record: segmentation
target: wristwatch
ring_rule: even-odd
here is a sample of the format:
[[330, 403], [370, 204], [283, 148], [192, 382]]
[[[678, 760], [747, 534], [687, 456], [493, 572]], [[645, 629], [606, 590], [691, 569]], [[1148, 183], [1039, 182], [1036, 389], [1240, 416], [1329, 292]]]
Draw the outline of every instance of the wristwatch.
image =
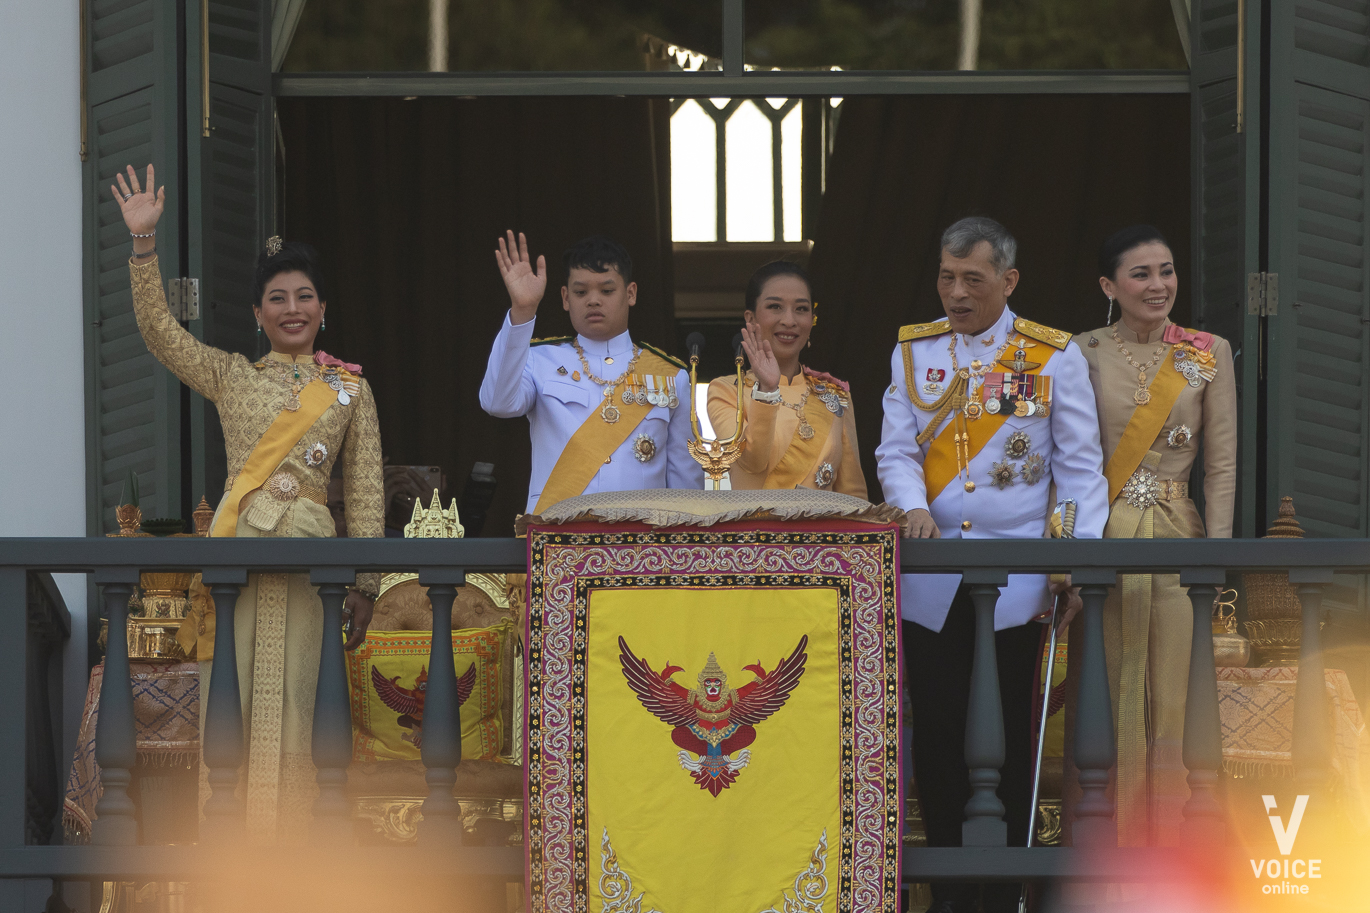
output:
[[752, 389], [752, 398], [758, 402], [770, 404], [778, 404], [783, 400], [780, 391], [766, 392], [760, 391], [758, 383], [754, 383]]

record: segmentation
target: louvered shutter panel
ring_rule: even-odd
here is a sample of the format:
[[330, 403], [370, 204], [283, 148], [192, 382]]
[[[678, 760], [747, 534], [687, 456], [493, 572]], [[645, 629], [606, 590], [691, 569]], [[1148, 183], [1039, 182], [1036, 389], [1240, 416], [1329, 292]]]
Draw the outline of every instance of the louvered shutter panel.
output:
[[[192, 217], [198, 229], [192, 240], [190, 259], [195, 275], [202, 276], [202, 311], [204, 339], [213, 346], [254, 358], [259, 354], [250, 288], [256, 258], [272, 231], [274, 190], [273, 171], [273, 109], [270, 94], [271, 9], [269, 0], [213, 0], [209, 4], [210, 137], [199, 137], [201, 184]], [[203, 435], [204, 485], [212, 501], [222, 488], [227, 472], [222, 432], [213, 405], [206, 404]]]
[[[139, 334], [132, 311], [128, 269], [131, 241], [109, 189], [115, 174], [131, 163], [142, 177], [148, 162], [155, 164], [157, 180], [172, 196], [178, 186], [177, 153], [178, 121], [175, 62], [176, 11], [173, 0], [93, 0], [87, 6], [88, 156], [84, 166], [84, 252], [86, 337], [88, 529], [94, 535], [117, 528], [113, 513], [129, 471], [137, 472], [144, 518], [181, 516], [180, 383], [150, 355]], [[158, 251], [164, 277], [178, 275], [180, 222], [175, 205], [169, 205], [158, 227]]]
[[[1192, 261], [1195, 275], [1188, 280], [1196, 327], [1227, 338], [1234, 350], [1242, 428], [1234, 534], [1251, 536], [1255, 530], [1256, 501], [1254, 462], [1261, 443], [1256, 434], [1258, 362], [1259, 324], [1245, 316], [1245, 273], [1258, 269], [1259, 226], [1246, 215], [1259, 211], [1259, 143], [1251, 141], [1252, 131], [1260, 128], [1254, 116], [1257, 80], [1246, 80], [1245, 130], [1238, 133], [1238, 5], [1236, 0], [1196, 0], [1191, 5], [1191, 57]], [[1258, 36], [1258, 16], [1255, 23], [1247, 21], [1247, 37]], [[1201, 492], [1202, 473], [1197, 468], [1193, 480]]]
[[1269, 444], [1271, 448], [1268, 499], [1292, 494], [1300, 521], [1311, 535], [1363, 537], [1370, 533], [1370, 491], [1366, 491], [1370, 454], [1370, 241], [1367, 236], [1370, 208], [1370, 0], [1297, 0], [1272, 7], [1269, 268], [1279, 274], [1279, 313], [1271, 319]]

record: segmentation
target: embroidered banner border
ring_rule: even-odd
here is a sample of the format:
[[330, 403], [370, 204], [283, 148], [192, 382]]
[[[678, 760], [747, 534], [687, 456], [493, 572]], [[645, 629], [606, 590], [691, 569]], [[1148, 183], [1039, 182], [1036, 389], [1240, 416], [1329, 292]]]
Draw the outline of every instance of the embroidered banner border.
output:
[[591, 847], [586, 825], [585, 665], [587, 657], [585, 634], [590, 592], [595, 588], [656, 587], [728, 588], [769, 586], [837, 588], [840, 602], [840, 675], [842, 683], [842, 792], [838, 912], [898, 910], [903, 794], [899, 757], [898, 544], [896, 529], [832, 522], [781, 527], [741, 524], [699, 529], [650, 530], [636, 525], [614, 533], [597, 524], [530, 529], [526, 683], [528, 736], [525, 752], [527, 827], [527, 878], [533, 913], [588, 913], [587, 892]]

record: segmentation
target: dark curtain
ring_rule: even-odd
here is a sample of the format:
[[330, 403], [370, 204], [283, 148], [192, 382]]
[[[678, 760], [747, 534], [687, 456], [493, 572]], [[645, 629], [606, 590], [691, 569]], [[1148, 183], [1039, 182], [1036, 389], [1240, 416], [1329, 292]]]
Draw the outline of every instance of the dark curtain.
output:
[[944, 314], [935, 287], [941, 230], [966, 215], [987, 215], [1003, 223], [1018, 238], [1021, 281], [1010, 302], [1017, 314], [1073, 333], [1102, 326], [1107, 303], [1097, 283], [1097, 250], [1105, 236], [1137, 221], [1154, 224], [1168, 236], [1176, 259], [1181, 294], [1172, 318], [1182, 324], [1190, 318], [1189, 95], [1105, 96], [972, 96], [848, 98], [842, 106], [811, 263], [821, 320], [814, 333], [812, 364], [851, 381], [865, 470], [873, 501], [881, 498], [873, 459], [881, 428], [880, 398], [890, 382], [889, 359], [902, 324], [935, 320]]
[[572, 331], [560, 300], [562, 250], [581, 237], [599, 232], [622, 241], [633, 256], [640, 297], [631, 317], [634, 337], [652, 342], [673, 340], [673, 283], [670, 233], [669, 124], [665, 100], [597, 98], [459, 99], [282, 98], [278, 103], [283, 140], [279, 220], [284, 238], [312, 243], [322, 251], [328, 286], [327, 328], [317, 344], [332, 354], [362, 365], [377, 398], [385, 454], [392, 464], [442, 465], [451, 495], [459, 497], [474, 462], [493, 462], [499, 487], [482, 534], [507, 537], [526, 502], [530, 444], [526, 419], [496, 420], [482, 412], [477, 397], [492, 343], [509, 305], [493, 254], [497, 238], [508, 228], [528, 233], [531, 253], [546, 255], [551, 277], [538, 315], [537, 336], [567, 335]]

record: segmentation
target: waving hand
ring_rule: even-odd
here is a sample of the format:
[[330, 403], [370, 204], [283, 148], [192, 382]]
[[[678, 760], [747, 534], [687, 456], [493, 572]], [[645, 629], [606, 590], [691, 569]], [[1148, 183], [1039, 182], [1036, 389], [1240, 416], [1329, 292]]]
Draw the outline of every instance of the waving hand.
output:
[[511, 300], [511, 323], [517, 325], [525, 323], [535, 318], [537, 308], [545, 292], [547, 276], [545, 259], [541, 254], [537, 257], [536, 270], [530, 260], [526, 239], [523, 233], [519, 233], [516, 246], [514, 234], [511, 229], [505, 238], [500, 238], [495, 254], [497, 263]]

